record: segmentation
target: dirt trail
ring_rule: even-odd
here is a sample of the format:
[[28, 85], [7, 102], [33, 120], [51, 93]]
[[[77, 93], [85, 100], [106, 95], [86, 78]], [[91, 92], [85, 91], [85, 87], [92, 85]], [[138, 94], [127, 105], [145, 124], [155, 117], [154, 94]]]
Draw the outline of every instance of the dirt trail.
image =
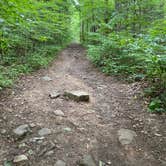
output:
[[[29, 76], [23, 77], [15, 87], [9, 91], [10, 95], [4, 95], [8, 92], [6, 90], [0, 99], [0, 129], [1, 133], [0, 140], [0, 166], [7, 160], [12, 160], [14, 156], [22, 154], [27, 154], [29, 160], [20, 165], [35, 166], [54, 166], [57, 160], [62, 160], [66, 162], [67, 166], [76, 166], [78, 162], [84, 155], [88, 154], [92, 156], [97, 166], [99, 165], [99, 161], [104, 161], [105, 165], [118, 166], [166, 166], [166, 148], [165, 115], [150, 115], [146, 111], [144, 100], [139, 97], [141, 93], [140, 87], [138, 83], [130, 84], [123, 83], [110, 76], [106, 76], [99, 71], [86, 59], [85, 50], [79, 45], [73, 44], [60, 53], [58, 59], [54, 62], [51, 67], [46, 70], [41, 70]], [[88, 92], [91, 99], [89, 103], [78, 103], [73, 101], [67, 100], [62, 97], [55, 99], [50, 99], [48, 96], [50, 92], [55, 91], [63, 92], [66, 90], [82, 90]], [[122, 146], [119, 141], [118, 131], [123, 128], [135, 131], [137, 135], [130, 145]], [[13, 129], [22, 124], [27, 124], [31, 125], [31, 132], [27, 134], [24, 138], [17, 140], [13, 135]], [[51, 129], [52, 133], [46, 136], [44, 140], [37, 142], [30, 142], [31, 138], [38, 137], [38, 130], [42, 128], [47, 128]], [[56, 110], [63, 110], [65, 117], [55, 116], [53, 112]], [[48, 75], [53, 81], [46, 81], [41, 78]]]

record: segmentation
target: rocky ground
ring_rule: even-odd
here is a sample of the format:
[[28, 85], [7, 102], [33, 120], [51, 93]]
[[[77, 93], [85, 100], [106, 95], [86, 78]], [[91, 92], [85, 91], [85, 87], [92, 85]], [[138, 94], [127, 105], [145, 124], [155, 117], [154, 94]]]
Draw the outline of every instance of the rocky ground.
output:
[[0, 106], [0, 166], [166, 166], [166, 144], [165, 115], [159, 115], [151, 114], [146, 111], [146, 100], [142, 98], [142, 92], [139, 83], [128, 84], [117, 80], [113, 77], [104, 75], [99, 71], [86, 59], [85, 49], [78, 45], [74, 44], [61, 52], [57, 60], [53, 62], [51, 67], [39, 71], [31, 75], [22, 77], [15, 87], [1, 93]]

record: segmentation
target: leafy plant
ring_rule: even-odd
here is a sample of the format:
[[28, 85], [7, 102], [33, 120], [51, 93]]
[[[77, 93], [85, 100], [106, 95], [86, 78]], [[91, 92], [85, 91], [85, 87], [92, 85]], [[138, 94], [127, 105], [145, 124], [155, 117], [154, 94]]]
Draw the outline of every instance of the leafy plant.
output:
[[71, 16], [72, 4], [70, 0], [61, 1], [61, 0], [56, 1], [52, 1], [22, 0], [23, 1], [17, 0], [0, 0], [0, 7], [1, 11], [0, 16], [0, 76], [0, 85], [1, 89], [7, 87], [11, 86], [15, 79], [17, 79], [20, 75], [40, 68], [41, 67], [46, 67], [53, 59], [58, 51], [66, 45], [70, 41], [71, 37], [69, 25], [70, 24]]

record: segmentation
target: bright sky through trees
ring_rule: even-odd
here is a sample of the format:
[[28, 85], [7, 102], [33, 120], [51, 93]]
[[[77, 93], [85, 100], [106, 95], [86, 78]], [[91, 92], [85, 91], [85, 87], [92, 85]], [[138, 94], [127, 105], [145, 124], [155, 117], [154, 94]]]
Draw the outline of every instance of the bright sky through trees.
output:
[[74, 0], [75, 4], [78, 5], [79, 5], [79, 4], [78, 0]]

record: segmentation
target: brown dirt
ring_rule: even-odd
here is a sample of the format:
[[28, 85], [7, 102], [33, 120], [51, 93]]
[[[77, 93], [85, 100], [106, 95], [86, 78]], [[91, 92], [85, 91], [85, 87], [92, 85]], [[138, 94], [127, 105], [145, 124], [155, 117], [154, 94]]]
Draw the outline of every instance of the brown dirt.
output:
[[[12, 160], [14, 156], [27, 153], [31, 150], [34, 154], [29, 154], [27, 163], [21, 165], [34, 166], [53, 166], [57, 160], [64, 160], [68, 166], [76, 166], [78, 162], [84, 154], [88, 154], [92, 155], [98, 166], [99, 161], [106, 162], [111, 161], [111, 166], [166, 166], [166, 146], [165, 115], [156, 115], [147, 113], [144, 99], [140, 97], [142, 92], [139, 83], [128, 84], [117, 80], [113, 77], [104, 75], [93, 66], [86, 58], [86, 50], [79, 45], [74, 44], [61, 52], [57, 60], [47, 69], [43, 69], [31, 75], [22, 77], [18, 84], [11, 90], [3, 92], [0, 102], [0, 130], [5, 129], [7, 133], [1, 134], [0, 141], [0, 165], [3, 165], [4, 161], [8, 160]], [[83, 90], [89, 92], [91, 100], [89, 103], [78, 103], [70, 100], [66, 100], [62, 97], [55, 99], [50, 99], [48, 96], [51, 91], [58, 91], [62, 93], [66, 90]], [[120, 128], [124, 128], [133, 130], [138, 134], [132, 144], [124, 147], [119, 143], [117, 133]], [[32, 132], [21, 140], [17, 140], [13, 138], [12, 130], [22, 124], [36, 124], [32, 129]], [[47, 136], [42, 143], [31, 143], [29, 139], [38, 136], [37, 131], [44, 127], [52, 129], [52, 134]], [[59, 109], [65, 113], [66, 117], [56, 117], [52, 112]], [[55, 151], [52, 155], [46, 156], [44, 152], [48, 152], [51, 148]], [[52, 81], [45, 81], [41, 78], [46, 75], [52, 78]], [[73, 130], [70, 132], [66, 132], [62, 129], [69, 127]], [[22, 143], [26, 143], [26, 147], [18, 147]], [[51, 147], [52, 143], [56, 146]]]

